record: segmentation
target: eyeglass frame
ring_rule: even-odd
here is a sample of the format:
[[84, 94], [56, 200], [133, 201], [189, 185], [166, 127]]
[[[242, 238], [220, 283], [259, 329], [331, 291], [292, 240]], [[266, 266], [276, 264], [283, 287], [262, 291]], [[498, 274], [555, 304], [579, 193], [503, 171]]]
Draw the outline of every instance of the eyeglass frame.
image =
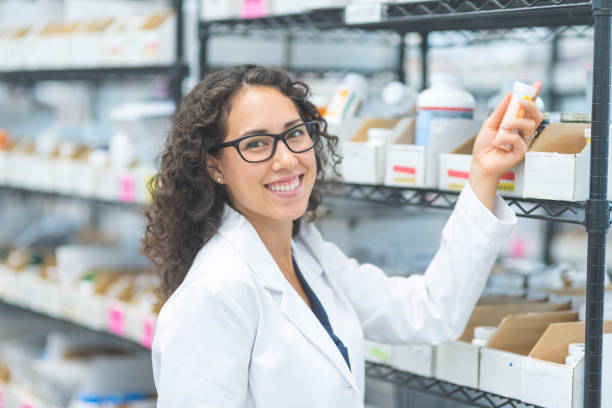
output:
[[[297, 124], [279, 134], [263, 133], [258, 133], [247, 135], [231, 141], [219, 143], [208, 149], [208, 154], [214, 154], [219, 150], [223, 148], [233, 146], [243, 160], [249, 163], [258, 163], [266, 161], [273, 157], [276, 151], [278, 141], [281, 140], [291, 153], [303, 153], [314, 148], [319, 138], [319, 123], [316, 121], [310, 121]], [[240, 142], [246, 139], [259, 136], [266, 136], [273, 137], [274, 141], [271, 154], [268, 158], [262, 160], [252, 161], [245, 158], [240, 150], [239, 146]], [[307, 149], [300, 151], [293, 150], [288, 144], [286, 140], [286, 135], [293, 130], [294, 130], [304, 125], [309, 136], [312, 141], [312, 146]], [[311, 133], [310, 126], [313, 126], [314, 132]]]

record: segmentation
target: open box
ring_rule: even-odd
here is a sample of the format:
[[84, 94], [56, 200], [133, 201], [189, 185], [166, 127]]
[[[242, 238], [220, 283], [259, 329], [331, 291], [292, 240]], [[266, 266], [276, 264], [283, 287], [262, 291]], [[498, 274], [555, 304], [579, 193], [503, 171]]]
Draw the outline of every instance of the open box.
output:
[[364, 340], [364, 353], [367, 361], [386, 364], [398, 370], [409, 372], [426, 377], [433, 377], [434, 373], [434, 359], [435, 355], [434, 351], [435, 347], [430, 344], [395, 344], [393, 345], [380, 343], [368, 340]]
[[397, 139], [394, 143], [387, 146], [387, 161], [385, 177], [385, 185], [389, 185], [421, 187], [438, 187], [438, 160], [440, 154], [450, 152], [459, 143], [463, 143], [477, 132], [479, 123], [470, 119], [453, 119], [443, 126], [436, 127], [436, 133], [431, 139], [431, 144], [427, 146], [419, 146], [412, 144], [414, 140], [414, 133]]
[[590, 124], [580, 123], [550, 123], [535, 141], [525, 156], [525, 180], [523, 197], [533, 198], [572, 201], [583, 201], [588, 198], [589, 186], [590, 153], [591, 145], [584, 136], [584, 130], [590, 127]]
[[414, 119], [406, 118], [401, 120], [397, 119], [369, 119], [365, 120], [349, 141], [345, 139], [342, 143], [342, 151], [343, 159], [341, 164], [343, 180], [350, 183], [375, 184], [382, 184], [384, 179], [385, 161], [385, 150], [384, 143], [372, 143], [368, 136], [369, 129], [386, 129], [390, 130], [389, 139], [394, 140], [403, 138], [406, 133], [413, 132], [414, 126]]
[[[568, 347], [570, 343], [584, 343], [585, 337], [585, 322], [572, 322], [570, 323], [555, 323], [550, 325], [523, 362], [522, 389], [522, 400], [525, 402], [548, 407], [559, 408], [573, 408], [582, 407], [584, 392], [584, 357], [575, 365], [571, 366], [565, 365], [565, 358], [568, 353]], [[606, 321], [604, 325], [602, 373], [602, 407], [612, 407], [612, 390], [609, 385], [612, 378], [612, 321]]]
[[551, 323], [578, 321], [578, 313], [571, 311], [518, 314], [505, 317], [486, 345], [480, 351], [480, 389], [492, 393], [515, 399], [522, 400], [522, 366], [528, 355]]
[[480, 326], [498, 326], [505, 317], [512, 314], [535, 312], [564, 311], [569, 309], [569, 303], [563, 303], [531, 302], [527, 301], [523, 303], [514, 303], [499, 305], [488, 305], [476, 306], [461, 337], [457, 340], [440, 344], [436, 347], [435, 366], [435, 374], [436, 378], [472, 388], [479, 388], [480, 352], [481, 347], [472, 344], [471, 342], [474, 337], [474, 328]]
[[[472, 161], [472, 152], [476, 136], [475, 136], [449, 153], [441, 153], [439, 157], [438, 187], [443, 190], [461, 191], [463, 187], [468, 180]], [[505, 196], [521, 196], [523, 191], [524, 167], [523, 163], [521, 162], [502, 175], [498, 185], [498, 191]]]

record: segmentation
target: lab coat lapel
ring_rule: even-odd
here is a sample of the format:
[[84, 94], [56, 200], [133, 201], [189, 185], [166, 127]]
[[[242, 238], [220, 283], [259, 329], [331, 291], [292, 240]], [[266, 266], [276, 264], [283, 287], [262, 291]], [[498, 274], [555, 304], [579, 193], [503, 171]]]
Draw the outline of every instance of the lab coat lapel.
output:
[[290, 287], [284, 292], [281, 304], [281, 310], [287, 317], [302, 333], [306, 337], [332, 362], [354, 389], [358, 389], [353, 376], [341, 354], [324, 328], [310, 309], [293, 288]]
[[[354, 378], [341, 354], [319, 321], [303, 300], [288, 282], [249, 221], [230, 207], [226, 205], [222, 224], [218, 232], [235, 249], [237, 254], [246, 262], [265, 288], [271, 291], [282, 293], [281, 308], [284, 315], [330, 360], [353, 387], [358, 389]], [[322, 297], [321, 302], [328, 307], [334, 302], [329, 301], [333, 293], [318, 282], [311, 287], [317, 295]], [[298, 258], [299, 264], [309, 268], [302, 259]], [[313, 268], [320, 273], [320, 269]], [[319, 276], [314, 280], [321, 280]]]

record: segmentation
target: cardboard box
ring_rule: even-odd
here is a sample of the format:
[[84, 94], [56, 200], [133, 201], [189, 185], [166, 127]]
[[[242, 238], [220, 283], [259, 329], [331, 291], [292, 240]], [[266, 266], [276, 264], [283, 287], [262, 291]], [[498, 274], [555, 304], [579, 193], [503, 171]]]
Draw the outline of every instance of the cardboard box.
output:
[[388, 129], [393, 130], [393, 135], [389, 137], [393, 140], [403, 137], [403, 134], [410, 131], [411, 126], [413, 126], [414, 119], [405, 119], [400, 121], [399, 119], [367, 119], [363, 123], [351, 138], [352, 139], [342, 141], [342, 151], [343, 159], [341, 165], [341, 172], [344, 181], [350, 183], [373, 184], [382, 184], [384, 180], [385, 162], [385, 148], [383, 144], [375, 144], [369, 143], [368, 130], [374, 128]]
[[434, 373], [434, 346], [427, 344], [406, 344], [392, 345], [380, 343], [369, 340], [364, 340], [364, 352], [366, 360], [372, 362], [386, 364], [396, 369], [416, 374], [427, 377], [433, 377]]
[[457, 340], [440, 344], [436, 347], [435, 366], [435, 375], [438, 379], [474, 388], [479, 388], [480, 368], [480, 351], [481, 347], [471, 344], [474, 334], [474, 328], [480, 326], [498, 326], [505, 317], [512, 314], [532, 312], [541, 312], [569, 310], [569, 303], [524, 302], [499, 305], [486, 305], [476, 306], [461, 337]]
[[[584, 358], [575, 366], [565, 366], [565, 358], [568, 353], [568, 344], [573, 343], [585, 343], [585, 322], [572, 322], [570, 323], [555, 323], [550, 325], [531, 351], [523, 363], [522, 388], [522, 400], [527, 403], [554, 408], [577, 408], [583, 406], [584, 386]], [[603, 349], [602, 403], [601, 407], [612, 407], [612, 390], [609, 385], [612, 380], [612, 321], [608, 321], [604, 323]]]
[[[461, 191], [463, 187], [468, 180], [472, 161], [472, 151], [476, 137], [474, 137], [455, 149], [450, 153], [441, 153], [439, 157], [438, 188], [442, 190]], [[514, 196], [518, 197], [522, 196], [523, 191], [524, 167], [524, 163], [520, 163], [501, 176], [498, 187], [498, 191], [505, 196]]]
[[578, 317], [577, 312], [567, 311], [557, 312], [518, 314], [505, 317], [485, 347], [480, 350], [480, 389], [485, 391], [515, 399], [522, 400], [522, 365], [527, 356], [551, 323], [576, 321]]
[[464, 119], [454, 119], [442, 126], [437, 126], [431, 144], [427, 146], [417, 146], [412, 144], [414, 139], [404, 139], [387, 147], [387, 166], [385, 180], [385, 185], [392, 185], [412, 187], [429, 187], [434, 188], [438, 187], [439, 154], [452, 151], [457, 145], [466, 141], [478, 131], [478, 123], [472, 120]]
[[583, 201], [588, 198], [589, 186], [590, 153], [591, 145], [584, 137], [584, 130], [590, 127], [590, 124], [578, 123], [550, 123], [536, 140], [525, 157], [525, 181], [523, 197], [545, 199], [571, 201]]

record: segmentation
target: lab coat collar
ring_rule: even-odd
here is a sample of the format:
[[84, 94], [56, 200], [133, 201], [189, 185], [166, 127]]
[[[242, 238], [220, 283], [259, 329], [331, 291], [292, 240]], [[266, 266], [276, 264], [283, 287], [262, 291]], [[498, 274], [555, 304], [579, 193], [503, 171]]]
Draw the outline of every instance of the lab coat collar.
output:
[[[246, 218], [226, 204], [222, 223], [218, 232], [236, 251], [258, 278], [264, 287], [269, 290], [281, 293], [280, 308], [286, 316], [336, 367], [354, 389], [358, 389], [354, 377], [336, 346], [314, 314], [287, 281], [254, 228]], [[304, 268], [317, 274], [322, 274], [322, 267], [316, 262], [318, 258], [316, 250], [321, 244], [314, 242], [307, 242], [311, 239], [322, 241], [317, 230], [310, 226], [302, 225], [304, 234], [300, 231], [298, 241], [310, 251], [312, 256], [300, 256], [299, 250], [296, 254], [296, 262]], [[329, 295], [324, 292], [318, 291], [322, 294]]]

